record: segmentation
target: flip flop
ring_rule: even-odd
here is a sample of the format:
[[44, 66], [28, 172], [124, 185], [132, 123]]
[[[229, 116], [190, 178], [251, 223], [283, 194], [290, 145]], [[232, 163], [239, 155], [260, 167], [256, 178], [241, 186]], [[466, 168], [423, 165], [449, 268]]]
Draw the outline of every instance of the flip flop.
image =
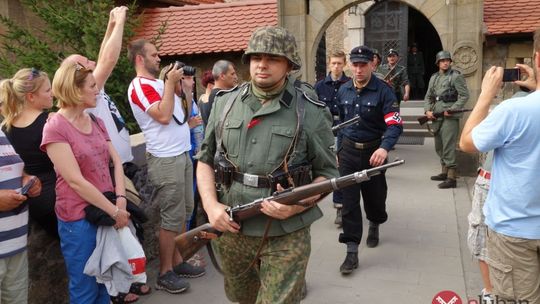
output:
[[[133, 282], [130, 288], [130, 293], [136, 294], [139, 295], [146, 295], [150, 294], [152, 290], [151, 287], [143, 283], [137, 282]], [[147, 290], [145, 291], [143, 291], [143, 287], [145, 287], [146, 285]]]
[[[138, 301], [139, 298], [133, 293], [125, 294], [127, 293], [123, 293], [119, 292], [117, 296], [110, 296], [111, 302], [114, 304], [124, 304], [133, 303], [137, 301]], [[130, 294], [136, 296], [136, 298], [132, 300], [126, 300], [126, 299]]]

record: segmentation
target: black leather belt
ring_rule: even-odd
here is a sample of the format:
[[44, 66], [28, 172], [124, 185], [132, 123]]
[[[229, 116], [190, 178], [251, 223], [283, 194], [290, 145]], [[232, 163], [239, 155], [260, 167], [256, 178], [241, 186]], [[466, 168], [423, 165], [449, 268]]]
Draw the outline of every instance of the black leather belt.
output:
[[360, 143], [361, 142], [356, 142], [351, 140], [344, 136], [343, 141], [343, 145], [346, 145], [354, 148], [360, 150], [373, 149], [371, 148], [379, 147], [381, 143], [381, 139], [378, 139], [373, 141]]
[[257, 188], [271, 188], [272, 184], [271, 180], [268, 177], [244, 173], [237, 172], [233, 172], [233, 180], [234, 180], [243, 184], [249, 186]]

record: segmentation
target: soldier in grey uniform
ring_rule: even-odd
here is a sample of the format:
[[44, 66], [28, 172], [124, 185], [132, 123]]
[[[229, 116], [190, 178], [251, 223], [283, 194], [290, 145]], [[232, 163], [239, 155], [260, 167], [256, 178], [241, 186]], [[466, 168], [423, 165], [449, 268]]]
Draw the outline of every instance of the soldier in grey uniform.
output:
[[[432, 121], [432, 130], [434, 134], [436, 152], [439, 156], [442, 169], [441, 173], [435, 176], [431, 176], [431, 180], [443, 181], [437, 186], [442, 189], [451, 188], [456, 188], [456, 145], [459, 133], [459, 120], [463, 114], [449, 114], [446, 110], [453, 110], [462, 109], [469, 98], [469, 94], [464, 77], [460, 72], [451, 68], [452, 61], [450, 52], [444, 50], [437, 53], [435, 64], [439, 67], [439, 71], [433, 74], [430, 79], [428, 88], [424, 100], [424, 108], [426, 116]], [[434, 118], [433, 112], [444, 112], [444, 116], [440, 118]]]
[[377, 72], [383, 75], [383, 80], [387, 82], [393, 89], [397, 98], [398, 102], [404, 101], [408, 101], [409, 99], [410, 88], [409, 83], [407, 71], [406, 67], [399, 65], [399, 53], [394, 49], [390, 49], [387, 56], [387, 63], [381, 65]]
[[[247, 50], [242, 58], [244, 63], [250, 63], [251, 81], [231, 90], [218, 94], [206, 130], [205, 139], [198, 157], [197, 179], [203, 205], [211, 225], [224, 233], [215, 243], [221, 258], [227, 296], [232, 302], [249, 303], [300, 303], [310, 251], [310, 225], [323, 215], [316, 203], [321, 199], [320, 195], [303, 200], [307, 206], [280, 204], [274, 201], [265, 201], [262, 205], [261, 214], [238, 223], [231, 220], [225, 210], [229, 206], [251, 202], [262, 197], [267, 197], [276, 189], [316, 182], [337, 176], [336, 158], [332, 148], [335, 140], [331, 131], [332, 120], [330, 112], [324, 103], [319, 102], [313, 88], [290, 77], [289, 73], [300, 68], [295, 39], [286, 29], [278, 27], [261, 27], [253, 32]], [[216, 191], [216, 183], [220, 185], [220, 191]]]

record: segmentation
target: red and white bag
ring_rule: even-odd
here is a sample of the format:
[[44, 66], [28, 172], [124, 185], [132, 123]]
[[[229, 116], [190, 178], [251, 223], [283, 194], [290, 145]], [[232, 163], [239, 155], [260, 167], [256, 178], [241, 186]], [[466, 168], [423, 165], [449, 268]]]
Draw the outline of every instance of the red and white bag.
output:
[[132, 273], [134, 276], [134, 282], [146, 283], [147, 279], [145, 270], [146, 266], [146, 258], [142, 246], [132, 233], [128, 227], [124, 227], [117, 230], [121, 242], [128, 259], [128, 263], [132, 269]]

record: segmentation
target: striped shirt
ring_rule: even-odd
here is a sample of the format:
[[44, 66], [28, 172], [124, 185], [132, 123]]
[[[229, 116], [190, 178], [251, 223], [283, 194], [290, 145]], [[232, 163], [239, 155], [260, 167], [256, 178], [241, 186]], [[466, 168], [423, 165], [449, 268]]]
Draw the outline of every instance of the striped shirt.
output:
[[[16, 208], [9, 211], [0, 211], [0, 258], [12, 256], [26, 249], [28, 229], [28, 204], [24, 202]], [[20, 190], [22, 185], [22, 177], [24, 165], [23, 161], [15, 151], [2, 131], [0, 131], [0, 189]]]

